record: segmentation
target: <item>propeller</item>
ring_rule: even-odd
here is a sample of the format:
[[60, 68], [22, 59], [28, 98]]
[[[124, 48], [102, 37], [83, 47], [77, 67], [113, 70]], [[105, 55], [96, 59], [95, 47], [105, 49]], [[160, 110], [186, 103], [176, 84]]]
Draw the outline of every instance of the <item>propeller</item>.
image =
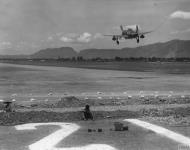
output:
[[121, 31], [123, 31], [123, 26], [121, 24], [120, 27]]
[[136, 25], [136, 33], [138, 33], [139, 29], [138, 30], [138, 25]]

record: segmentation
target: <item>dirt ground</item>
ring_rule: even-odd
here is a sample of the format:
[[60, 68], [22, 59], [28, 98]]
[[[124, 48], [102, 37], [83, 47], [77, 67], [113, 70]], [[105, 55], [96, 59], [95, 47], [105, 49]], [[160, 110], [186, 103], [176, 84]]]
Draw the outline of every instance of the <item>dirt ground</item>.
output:
[[82, 99], [72, 96], [73, 97], [65, 97], [60, 99], [56, 101], [55, 100], [49, 101], [20, 101], [12, 103], [12, 108], [13, 112], [7, 113], [3, 111], [4, 104], [0, 103], [1, 112], [0, 113], [0, 125], [11, 125], [27, 123], [32, 122], [48, 122], [75, 121], [79, 121], [83, 119], [83, 114], [82, 109], [83, 111], [85, 105], [89, 104], [95, 120], [109, 119], [124, 118], [144, 118], [151, 121], [155, 121], [163, 123], [169, 125], [190, 125], [189, 117], [190, 115], [190, 106], [189, 102], [190, 102], [189, 98], [180, 98], [180, 105], [178, 97], [168, 98], [154, 98], [150, 99], [146, 98], [140, 99], [122, 99], [118, 100], [110, 99], [104, 99], [98, 100], [90, 99], [86, 100]]

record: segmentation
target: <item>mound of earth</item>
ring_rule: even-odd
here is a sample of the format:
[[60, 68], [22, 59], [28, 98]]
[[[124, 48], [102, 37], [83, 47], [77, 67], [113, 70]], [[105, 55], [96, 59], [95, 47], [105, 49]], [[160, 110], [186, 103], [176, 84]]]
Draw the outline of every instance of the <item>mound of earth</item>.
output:
[[61, 108], [78, 107], [83, 107], [87, 104], [86, 103], [76, 97], [72, 96], [68, 97], [63, 97], [63, 98], [51, 101], [36, 101], [24, 103], [25, 102], [19, 103], [15, 103], [15, 105], [13, 107], [16, 109], [29, 108]]
[[86, 104], [79, 99], [73, 96], [69, 96], [71, 97], [65, 97], [61, 98], [61, 100], [56, 103], [55, 106], [55, 107], [59, 108], [66, 107], [81, 107], [85, 105]]

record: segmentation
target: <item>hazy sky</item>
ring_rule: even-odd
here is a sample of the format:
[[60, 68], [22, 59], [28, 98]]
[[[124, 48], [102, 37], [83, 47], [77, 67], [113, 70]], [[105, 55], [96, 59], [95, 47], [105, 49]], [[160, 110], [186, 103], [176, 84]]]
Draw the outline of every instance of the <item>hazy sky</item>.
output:
[[[82, 49], [91, 48], [113, 48], [132, 47], [139, 46], [151, 43], [167, 41], [173, 39], [190, 39], [190, 0], [0, 0], [0, 54], [22, 54], [20, 53], [28, 54], [44, 48], [51, 47], [71, 46], [77, 51]], [[156, 30], [150, 34], [138, 44], [137, 45], [136, 40], [128, 40], [120, 42], [122, 43], [118, 46], [108, 37], [103, 37], [102, 34], [120, 34], [118, 27], [120, 24], [127, 25], [139, 24], [143, 31], [152, 30]]]

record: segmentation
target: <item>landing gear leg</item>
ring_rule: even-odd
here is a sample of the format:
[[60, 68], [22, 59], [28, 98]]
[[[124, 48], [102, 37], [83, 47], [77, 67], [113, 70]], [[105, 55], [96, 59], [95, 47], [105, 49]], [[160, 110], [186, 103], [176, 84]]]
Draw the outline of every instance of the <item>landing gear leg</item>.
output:
[[137, 43], [139, 43], [139, 37], [137, 37]]
[[118, 40], [116, 41], [117, 45], [119, 45], [119, 41]]

